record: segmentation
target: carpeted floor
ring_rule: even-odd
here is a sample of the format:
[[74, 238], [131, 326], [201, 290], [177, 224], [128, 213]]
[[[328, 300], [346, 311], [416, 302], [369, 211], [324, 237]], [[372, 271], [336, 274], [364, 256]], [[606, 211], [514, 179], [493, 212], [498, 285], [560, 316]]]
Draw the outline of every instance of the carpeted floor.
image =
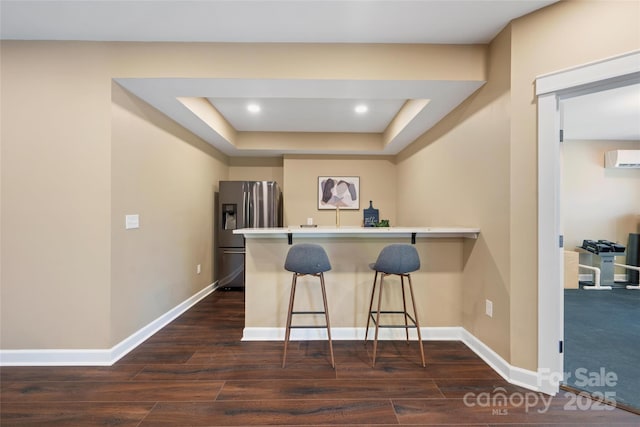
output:
[[618, 402], [640, 410], [640, 290], [618, 289], [606, 291], [571, 289], [565, 290], [565, 332], [565, 357], [564, 361], [565, 385], [613, 399]]

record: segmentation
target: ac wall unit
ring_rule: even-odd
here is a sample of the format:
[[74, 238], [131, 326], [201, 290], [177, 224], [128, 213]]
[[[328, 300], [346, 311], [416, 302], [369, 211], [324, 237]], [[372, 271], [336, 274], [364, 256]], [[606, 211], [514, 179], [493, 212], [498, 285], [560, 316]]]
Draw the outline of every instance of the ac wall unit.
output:
[[605, 153], [605, 168], [640, 168], [640, 150], [615, 150], [613, 151], [609, 151]]

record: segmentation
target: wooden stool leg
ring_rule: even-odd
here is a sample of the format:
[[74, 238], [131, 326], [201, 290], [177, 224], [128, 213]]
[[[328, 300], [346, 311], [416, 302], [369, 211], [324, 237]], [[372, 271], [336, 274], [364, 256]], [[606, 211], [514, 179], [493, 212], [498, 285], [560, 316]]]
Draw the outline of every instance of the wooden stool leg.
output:
[[284, 368], [286, 363], [287, 349], [288, 344], [290, 336], [291, 325], [292, 315], [294, 303], [295, 293], [297, 281], [297, 274], [293, 273], [292, 283], [291, 288], [290, 299], [288, 311], [286, 324], [285, 337], [284, 350], [283, 357], [282, 368]]
[[381, 273], [379, 291], [378, 304], [376, 316], [375, 327], [375, 333], [373, 351], [373, 358], [372, 367], [375, 367], [376, 356], [378, 339], [379, 327], [380, 318], [381, 304], [383, 289], [383, 280], [386, 273]]
[[406, 297], [404, 280], [404, 275], [400, 274], [401, 286], [402, 292], [403, 308], [405, 324], [406, 342], [407, 346], [409, 343], [409, 335], [408, 316], [406, 302]]
[[364, 344], [366, 346], [371, 317], [371, 312], [373, 305], [374, 298], [376, 287], [378, 274], [377, 270], [375, 273], [372, 290], [370, 302], [369, 309], [367, 313], [367, 322], [365, 332]]
[[421, 336], [420, 325], [418, 320], [418, 316], [416, 307], [414, 294], [410, 275], [407, 275], [409, 282], [409, 286], [414, 313], [417, 332], [422, 364], [423, 367], [426, 367], [424, 352], [422, 340]]
[[328, 308], [325, 285], [323, 272], [318, 275], [320, 276], [322, 294], [326, 321], [329, 346], [331, 359], [331, 366], [335, 369], [334, 355], [333, 350], [332, 344], [331, 331]]

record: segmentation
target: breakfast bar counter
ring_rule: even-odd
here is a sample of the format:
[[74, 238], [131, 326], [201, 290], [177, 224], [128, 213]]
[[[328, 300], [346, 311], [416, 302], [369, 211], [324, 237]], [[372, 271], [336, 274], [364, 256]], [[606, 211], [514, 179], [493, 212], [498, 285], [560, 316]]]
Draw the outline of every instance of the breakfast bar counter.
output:
[[395, 238], [410, 237], [414, 236], [419, 237], [441, 238], [450, 237], [459, 237], [477, 239], [480, 232], [480, 228], [454, 227], [356, 227], [347, 226], [341, 227], [321, 226], [317, 227], [299, 226], [295, 227], [270, 228], [251, 228], [234, 230], [234, 234], [242, 234], [247, 238], [274, 237], [288, 237], [289, 235], [297, 237], [321, 237], [325, 236], [346, 237], [382, 237]]
[[[422, 330], [437, 326], [458, 326], [462, 324], [461, 296], [465, 262], [480, 234], [480, 228], [462, 227], [307, 227], [293, 226], [276, 228], [237, 229], [234, 233], [244, 235], [246, 248], [245, 263], [245, 325], [243, 340], [283, 340], [292, 274], [283, 269], [286, 254], [293, 243], [317, 243], [324, 247], [333, 267], [325, 276], [333, 339], [363, 339], [367, 319], [368, 305], [374, 274], [369, 268], [384, 246], [393, 243], [415, 244], [421, 260], [421, 268], [412, 275], [422, 321]], [[298, 281], [297, 309], [313, 311], [322, 300], [317, 286], [304, 286], [305, 282], [314, 278], [303, 276]], [[297, 329], [292, 332], [292, 340], [324, 339], [327, 333], [321, 329]], [[391, 294], [387, 300], [390, 305], [402, 304], [400, 299]], [[305, 323], [316, 321], [312, 319], [300, 319]], [[397, 332], [401, 330], [389, 330], [390, 334]]]

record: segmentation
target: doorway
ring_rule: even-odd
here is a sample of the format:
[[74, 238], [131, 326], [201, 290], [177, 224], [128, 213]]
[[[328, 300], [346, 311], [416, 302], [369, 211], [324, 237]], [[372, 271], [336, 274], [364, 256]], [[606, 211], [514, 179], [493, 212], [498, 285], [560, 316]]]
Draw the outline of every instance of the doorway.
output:
[[564, 348], [563, 239], [561, 215], [561, 153], [560, 144], [561, 116], [560, 112], [561, 100], [585, 94], [623, 86], [640, 81], [640, 52], [633, 52], [624, 55], [541, 76], [536, 79], [536, 94], [538, 98], [538, 301], [546, 302], [538, 305], [538, 373], [540, 390], [553, 395], [558, 392], [560, 384], [564, 377]]
[[[640, 150], [640, 82], [560, 100], [561, 124], [563, 139], [561, 146], [561, 218], [565, 245], [564, 314], [564, 378], [562, 384], [585, 394], [613, 402], [636, 412], [640, 410], [640, 366], [636, 363], [640, 350], [640, 323], [636, 317], [640, 306], [640, 292], [625, 288], [630, 284], [625, 270], [614, 267], [615, 263], [638, 265], [637, 259], [632, 258], [637, 242], [628, 243], [630, 233], [636, 234], [640, 225], [640, 170], [631, 168], [617, 168], [605, 167], [605, 153], [617, 150]], [[615, 246], [596, 242], [601, 240], [616, 242]], [[600, 248], [604, 250], [616, 250], [595, 254]]]

